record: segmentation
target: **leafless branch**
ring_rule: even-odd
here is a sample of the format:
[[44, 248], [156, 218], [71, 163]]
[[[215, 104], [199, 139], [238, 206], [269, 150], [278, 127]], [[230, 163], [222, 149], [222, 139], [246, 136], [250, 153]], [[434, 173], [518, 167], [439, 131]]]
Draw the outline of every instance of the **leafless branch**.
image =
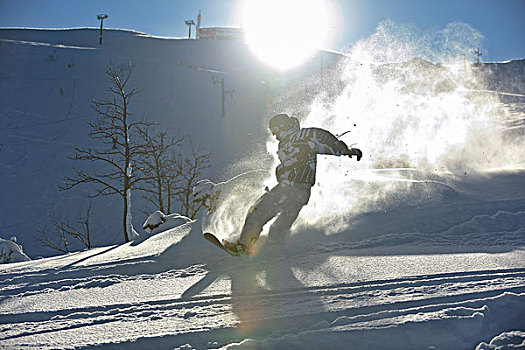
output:
[[36, 237], [36, 240], [40, 242], [43, 246], [60, 252], [67, 253], [71, 252], [71, 245], [68, 238], [73, 238], [80, 242], [85, 248], [92, 249], [90, 227], [89, 227], [91, 208], [91, 204], [89, 204], [84, 214], [79, 216], [77, 219], [77, 224], [81, 227], [78, 228], [71, 225], [68, 220], [64, 220], [55, 215], [47, 214], [52, 223], [54, 229], [50, 232], [44, 228], [40, 228], [40, 236]]

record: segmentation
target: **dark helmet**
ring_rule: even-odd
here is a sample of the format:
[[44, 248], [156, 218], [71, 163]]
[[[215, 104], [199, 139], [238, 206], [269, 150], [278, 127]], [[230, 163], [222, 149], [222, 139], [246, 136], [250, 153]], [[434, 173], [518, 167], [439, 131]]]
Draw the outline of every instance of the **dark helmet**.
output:
[[283, 114], [278, 114], [271, 118], [269, 122], [269, 127], [272, 132], [274, 134], [281, 131], [286, 131], [295, 128], [299, 125], [299, 122], [297, 118], [288, 116], [287, 114], [281, 113]]

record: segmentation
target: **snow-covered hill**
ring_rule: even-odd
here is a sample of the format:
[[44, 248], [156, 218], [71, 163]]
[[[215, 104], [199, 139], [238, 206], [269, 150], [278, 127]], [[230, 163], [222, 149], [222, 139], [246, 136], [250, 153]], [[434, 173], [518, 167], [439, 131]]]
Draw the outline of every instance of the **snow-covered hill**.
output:
[[[434, 63], [418, 58], [401, 62], [371, 63], [361, 49], [372, 45], [357, 45], [343, 55], [320, 53], [304, 66], [283, 75], [260, 66], [244, 44], [233, 41], [180, 40], [150, 37], [136, 32], [107, 30], [100, 48], [96, 29], [55, 30], [0, 29], [0, 144], [0, 237], [6, 240], [16, 235], [28, 256], [49, 255], [31, 239], [47, 212], [76, 216], [84, 205], [86, 191], [59, 193], [56, 187], [74, 165], [66, 157], [77, 145], [89, 142], [83, 121], [95, 118], [89, 101], [104, 96], [107, 85], [103, 71], [108, 61], [132, 61], [135, 67], [134, 86], [145, 90], [136, 99], [133, 111], [193, 137], [196, 143], [213, 151], [214, 160], [207, 176], [224, 187], [227, 194], [213, 214], [202, 213], [195, 221], [178, 220], [180, 226], [147, 234], [131, 243], [121, 244], [119, 203], [105, 197], [94, 202], [94, 249], [55, 257], [0, 265], [0, 348], [13, 349], [119, 348], [200, 349], [212, 348], [281, 349], [351, 348], [362, 349], [492, 349], [525, 347], [525, 131], [524, 60], [476, 65], [458, 61]], [[298, 116], [303, 125], [325, 127], [365, 151], [361, 162], [346, 158], [319, 157], [318, 181], [284, 248], [266, 247], [253, 259], [233, 259], [201, 238], [203, 231], [213, 231], [221, 238], [235, 238], [249, 204], [273, 181], [272, 172], [276, 145], [265, 128], [269, 116], [282, 111]], [[235, 89], [234, 98], [226, 97], [226, 118], [221, 117], [220, 87], [211, 78], [224, 78], [227, 89]], [[144, 220], [138, 195], [134, 195], [135, 227], [140, 228]]]

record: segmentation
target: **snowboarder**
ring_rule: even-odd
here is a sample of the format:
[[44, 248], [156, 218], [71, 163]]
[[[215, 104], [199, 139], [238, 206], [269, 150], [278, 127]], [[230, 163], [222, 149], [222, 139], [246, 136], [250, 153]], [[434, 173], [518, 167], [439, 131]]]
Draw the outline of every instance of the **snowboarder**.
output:
[[270, 228], [266, 244], [282, 245], [302, 207], [308, 203], [311, 192], [311, 187], [315, 184], [316, 176], [317, 154], [356, 157], [358, 162], [361, 158], [363, 153], [358, 149], [349, 147], [326, 130], [318, 128], [300, 128], [298, 119], [284, 114], [278, 114], [269, 121], [270, 132], [279, 140], [278, 155], [280, 162], [276, 169], [277, 185], [260, 197], [250, 209], [245, 220], [240, 239], [236, 242], [223, 241], [223, 246], [235, 255], [252, 255], [256, 253], [254, 247], [265, 224], [273, 218], [278, 216]]

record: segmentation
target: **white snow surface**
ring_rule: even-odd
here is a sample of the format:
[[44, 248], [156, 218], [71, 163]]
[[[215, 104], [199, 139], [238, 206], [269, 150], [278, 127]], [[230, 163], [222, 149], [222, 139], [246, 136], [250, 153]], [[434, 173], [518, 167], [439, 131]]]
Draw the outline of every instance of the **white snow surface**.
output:
[[[177, 348], [290, 349], [346, 348], [351, 343], [357, 348], [390, 349], [509, 349], [523, 346], [525, 307], [524, 191], [524, 170], [499, 171], [448, 181], [457, 194], [442, 200], [403, 206], [358, 216], [355, 227], [329, 236], [313, 228], [297, 227], [282, 248], [263, 245], [259, 255], [253, 258], [232, 258], [204, 240], [202, 234], [212, 219], [200, 218], [139, 241], [50, 258], [0, 266], [0, 347], [8, 349], [66, 349], [92, 347], [111, 349]], [[496, 195], [511, 186], [515, 193], [503, 200]], [[382, 173], [382, 180], [400, 181], [398, 177]]]
[[[62, 205], [53, 184], [72, 167], [63, 158], [86, 132], [74, 122], [89, 117], [88, 102], [107, 88], [100, 74], [107, 59], [132, 59], [137, 66], [136, 86], [149, 88], [138, 109], [192, 132], [215, 148], [215, 162], [196, 193], [211, 195], [214, 212], [201, 214], [194, 220], [155, 212], [147, 221], [135, 212], [133, 218], [152, 225], [153, 232], [127, 244], [100, 244], [108, 236], [121, 237], [114, 202], [105, 198], [94, 204], [95, 221], [106, 224], [94, 228], [99, 243], [94, 249], [64, 255], [0, 265], [0, 349], [315, 349], [334, 348], [367, 349], [513, 349], [525, 347], [525, 113], [523, 60], [474, 68], [458, 75], [420, 60], [372, 69], [369, 64], [342, 64], [336, 87], [313, 90], [308, 68], [279, 78], [244, 60], [242, 44], [149, 38], [133, 32], [107, 31], [106, 48], [96, 47], [96, 30], [82, 29], [70, 31], [0, 30], [2, 65], [0, 180], [3, 186], [0, 233], [15, 232], [26, 251], [40, 215], [52, 210], [74, 212], [86, 193], [73, 195]], [[221, 238], [235, 238], [251, 203], [271, 184], [275, 145], [264, 128], [273, 107], [300, 116], [306, 126], [326, 127], [335, 133], [351, 130], [344, 142], [356, 142], [366, 155], [359, 163], [347, 158], [319, 157], [318, 183], [282, 248], [264, 244], [266, 229], [261, 237], [261, 251], [253, 258], [232, 258], [203, 239], [202, 233], [211, 231]], [[235, 82], [236, 95], [224, 120], [217, 115], [217, 87], [211, 83], [209, 70], [222, 72], [227, 81]], [[359, 43], [347, 54], [356, 59], [375, 42]], [[461, 80], [473, 73], [475, 82]]]

